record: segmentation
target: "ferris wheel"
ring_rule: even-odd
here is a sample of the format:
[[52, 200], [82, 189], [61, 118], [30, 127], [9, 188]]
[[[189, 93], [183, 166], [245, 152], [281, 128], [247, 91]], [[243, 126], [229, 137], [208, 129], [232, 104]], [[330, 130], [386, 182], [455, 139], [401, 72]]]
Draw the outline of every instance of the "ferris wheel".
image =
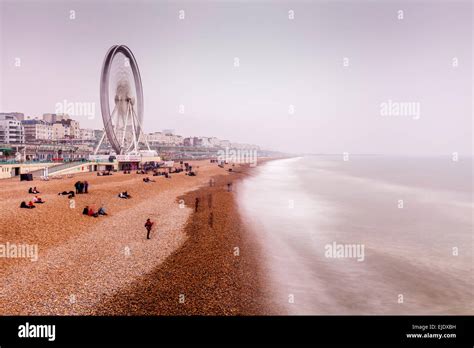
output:
[[101, 110], [104, 126], [104, 133], [96, 149], [95, 153], [97, 153], [106, 135], [113, 150], [118, 154], [139, 154], [139, 143], [144, 141], [149, 151], [150, 149], [145, 135], [143, 132], [143, 92], [140, 74], [137, 63], [133, 54], [127, 46], [123, 45], [114, 45], [108, 51], [103, 62], [100, 85], [100, 96]]

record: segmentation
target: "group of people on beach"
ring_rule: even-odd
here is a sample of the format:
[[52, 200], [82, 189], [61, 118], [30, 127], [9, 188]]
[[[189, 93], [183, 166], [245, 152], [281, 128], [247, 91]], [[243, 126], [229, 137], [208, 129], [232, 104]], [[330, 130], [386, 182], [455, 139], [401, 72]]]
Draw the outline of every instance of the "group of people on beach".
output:
[[[196, 176], [197, 172], [192, 170], [192, 166], [188, 163], [183, 163], [183, 161], [180, 161], [180, 167], [160, 167], [160, 165], [155, 163], [151, 163], [145, 164], [140, 170], [140, 168], [136, 170], [136, 174], [141, 174], [148, 175], [151, 170], [153, 176], [163, 176], [166, 178], [171, 178], [171, 174], [177, 174], [185, 171], [185, 174], [191, 176]], [[130, 170], [124, 167], [123, 174], [130, 174]], [[148, 180], [144, 182], [149, 182]]]
[[77, 194], [79, 194], [86, 193], [87, 195], [88, 191], [89, 184], [87, 181], [81, 182], [83, 181], [77, 181], [74, 185], [76, 191], [74, 192]]
[[37, 189], [36, 187], [31, 188], [31, 186], [28, 191], [28, 193], [33, 194], [38, 194], [40, 193]]
[[35, 197], [27, 203], [25, 202], [27, 201], [22, 201], [19, 208], [32, 209], [36, 207], [35, 204], [41, 204], [46, 202], [43, 199], [37, 195], [38, 194], [40, 193], [38, 189], [35, 187], [31, 188], [31, 186], [28, 191], [29, 194], [35, 194]]
[[87, 206], [85, 208], [84, 206], [83, 213], [81, 214], [93, 217], [98, 217], [102, 215], [103, 216], [108, 215], [105, 209], [102, 205], [97, 211], [93, 211], [95, 210], [91, 207]]
[[[67, 195], [69, 199], [73, 198], [77, 194], [88, 194], [89, 184], [87, 181], [77, 181], [74, 185], [76, 191], [63, 191], [58, 193], [58, 195]], [[20, 206], [22, 208], [31, 209], [35, 208], [36, 203], [40, 204], [46, 202], [40, 197], [36, 195], [40, 193], [36, 187], [29, 188], [28, 193], [35, 194], [35, 197], [27, 203], [23, 201]], [[104, 216], [108, 215], [103, 205], [102, 204], [96, 212], [92, 206], [86, 205], [81, 213], [86, 216], [95, 217]], [[176, 168], [172, 173], [177, 173], [185, 171], [186, 175], [195, 176], [196, 174], [188, 163], [184, 163], [185, 168]], [[155, 223], [149, 217], [145, 222], [144, 226], [147, 232], [146, 239], [151, 239], [150, 234]], [[153, 169], [153, 176], [164, 175], [167, 179], [172, 177], [168, 174], [173, 171], [165, 172], [158, 172], [156, 168], [146, 168], [149, 169]], [[118, 197], [124, 199], [130, 199], [131, 195], [126, 191], [118, 193]], [[195, 211], [198, 211], [200, 204], [200, 199], [196, 197], [195, 206]], [[143, 182], [156, 182], [148, 177], [143, 178]], [[139, 174], [147, 174], [147, 171], [141, 170]], [[228, 191], [231, 191], [231, 185], [228, 185]], [[123, 172], [127, 174], [127, 171]], [[181, 164], [183, 166], [182, 161]]]

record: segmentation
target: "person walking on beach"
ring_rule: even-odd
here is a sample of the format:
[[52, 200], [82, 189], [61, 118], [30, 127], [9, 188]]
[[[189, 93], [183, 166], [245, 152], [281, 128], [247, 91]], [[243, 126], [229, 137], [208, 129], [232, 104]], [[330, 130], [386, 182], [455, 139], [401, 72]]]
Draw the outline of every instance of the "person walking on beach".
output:
[[196, 197], [195, 202], [195, 212], [199, 211], [198, 210], [199, 204], [200, 201], [198, 197]]
[[88, 191], [88, 187], [89, 185], [87, 181], [85, 181], [84, 184], [84, 191], [87, 195]]
[[232, 183], [231, 182], [227, 184], [228, 192], [231, 192], [232, 190]]
[[154, 223], [152, 222], [151, 221], [149, 217], [146, 221], [145, 225], [144, 225], [147, 231], [147, 239], [150, 239], [150, 234], [152, 227]]
[[208, 194], [208, 208], [212, 208], [212, 194]]
[[208, 223], [211, 228], [213, 227], [214, 217], [214, 215], [212, 211], [211, 210], [209, 217]]

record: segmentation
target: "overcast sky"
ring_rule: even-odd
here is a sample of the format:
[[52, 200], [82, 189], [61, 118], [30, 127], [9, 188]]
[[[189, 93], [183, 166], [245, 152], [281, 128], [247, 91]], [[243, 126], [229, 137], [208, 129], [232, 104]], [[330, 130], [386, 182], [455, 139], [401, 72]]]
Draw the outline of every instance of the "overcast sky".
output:
[[[470, 1], [290, 1], [196, 1], [190, 2], [128, 1], [1, 1], [0, 72], [1, 76], [0, 111], [19, 111], [33, 117], [55, 111], [56, 104], [65, 101], [95, 104], [95, 117], [76, 115], [82, 127], [102, 128], [99, 99], [99, 80], [104, 55], [112, 44], [126, 44], [134, 53], [142, 75], [145, 103], [144, 126], [147, 132], [171, 129], [182, 135], [214, 136], [239, 142], [255, 143], [269, 149], [300, 152], [416, 154], [451, 154], [454, 150], [464, 154], [472, 152], [472, 5]], [[412, 107], [397, 115], [396, 108], [403, 105]], [[185, 10], [185, 19], [179, 20], [180, 10]], [[179, 113], [179, 104], [184, 105], [184, 114]], [[294, 19], [290, 19], [290, 10], [294, 10]], [[75, 11], [75, 19], [71, 19], [71, 10]], [[241, 66], [234, 66], [237, 57]]]

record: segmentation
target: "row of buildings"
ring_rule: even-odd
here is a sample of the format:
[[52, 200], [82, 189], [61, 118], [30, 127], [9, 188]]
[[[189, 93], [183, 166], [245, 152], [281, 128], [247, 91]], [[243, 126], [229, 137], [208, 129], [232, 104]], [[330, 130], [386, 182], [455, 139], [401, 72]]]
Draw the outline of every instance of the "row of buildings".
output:
[[171, 131], [164, 130], [163, 132], [156, 132], [148, 134], [147, 137], [148, 142], [151, 147], [158, 147], [162, 146], [177, 147], [181, 146], [190, 147], [217, 148], [227, 148], [231, 147], [235, 149], [258, 149], [258, 146], [249, 144], [234, 143], [228, 140], [222, 140], [215, 137], [185, 137], [173, 134]]
[[71, 119], [67, 114], [44, 114], [42, 118], [32, 118], [26, 119], [23, 113], [0, 113], [0, 143], [9, 144], [39, 143], [43, 142], [45, 143], [69, 140], [91, 141], [95, 140], [94, 130], [90, 129], [81, 129], [78, 121]]
[[[25, 117], [24, 113], [14, 112], [8, 113], [0, 113], [0, 144], [22, 145], [46, 147], [50, 145], [59, 145], [63, 144], [68, 145], [87, 146], [92, 152], [103, 134], [103, 130], [97, 130], [81, 128], [78, 121], [74, 120], [66, 114], [43, 114], [42, 118], [36, 117]], [[247, 144], [233, 143], [228, 140], [222, 140], [215, 137], [184, 137], [180, 135], [176, 135], [173, 130], [168, 129], [161, 132], [156, 132], [147, 134], [147, 139], [148, 143], [152, 149], [160, 151], [167, 151], [171, 148], [179, 152], [181, 148], [195, 148], [205, 152], [210, 150], [226, 148], [241, 149], [255, 149], [259, 150], [258, 146]], [[101, 150], [107, 151], [108, 146], [106, 142]]]

